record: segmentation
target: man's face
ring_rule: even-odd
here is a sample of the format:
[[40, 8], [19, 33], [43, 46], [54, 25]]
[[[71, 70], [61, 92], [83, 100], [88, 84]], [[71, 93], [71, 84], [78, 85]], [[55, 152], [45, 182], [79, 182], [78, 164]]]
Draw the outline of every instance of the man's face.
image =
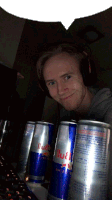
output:
[[48, 59], [45, 64], [44, 67], [43, 76], [44, 74], [44, 79], [48, 88], [50, 94], [52, 98], [62, 105], [66, 110], [73, 110], [77, 111], [80, 107], [83, 102], [86, 92], [87, 87], [84, 85], [82, 76], [80, 72], [79, 65], [78, 61], [72, 56], [65, 52], [63, 52]]

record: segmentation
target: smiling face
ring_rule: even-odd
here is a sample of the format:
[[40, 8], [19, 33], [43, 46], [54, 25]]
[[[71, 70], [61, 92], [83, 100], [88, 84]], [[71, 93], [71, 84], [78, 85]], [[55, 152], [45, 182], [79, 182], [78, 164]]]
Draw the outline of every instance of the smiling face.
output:
[[52, 98], [62, 105], [66, 110], [73, 110], [77, 111], [83, 104], [85, 97], [86, 97], [87, 87], [84, 85], [82, 76], [80, 72], [79, 65], [78, 61], [72, 56], [65, 52], [58, 54], [50, 58], [45, 62], [44, 67], [43, 74], [46, 85]]

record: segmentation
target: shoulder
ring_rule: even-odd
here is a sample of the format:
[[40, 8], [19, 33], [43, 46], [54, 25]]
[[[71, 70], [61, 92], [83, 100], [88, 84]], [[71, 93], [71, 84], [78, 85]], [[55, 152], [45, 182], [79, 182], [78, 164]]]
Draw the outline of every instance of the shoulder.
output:
[[102, 89], [96, 89], [93, 94], [94, 94], [93, 102], [97, 101], [98, 102], [102, 102], [110, 100], [112, 101], [112, 93], [110, 89], [111, 88], [104, 88]]
[[110, 88], [101, 88], [103, 89], [98, 89], [97, 92], [97, 94], [103, 94], [112, 95], [112, 92]]
[[105, 114], [104, 117], [104, 122], [108, 123], [112, 125], [112, 93], [110, 89], [108, 88], [104, 88], [100, 90], [99, 90], [97, 94], [99, 98], [100, 100], [101, 98], [102, 104], [103, 105], [104, 105]]
[[93, 98], [90, 109], [88, 113], [88, 115], [89, 117], [94, 116], [94, 118], [100, 121], [100, 120], [107, 123], [111, 123], [112, 125], [112, 94], [110, 89], [108, 88], [105, 88], [101, 89], [97, 90], [97, 91]]

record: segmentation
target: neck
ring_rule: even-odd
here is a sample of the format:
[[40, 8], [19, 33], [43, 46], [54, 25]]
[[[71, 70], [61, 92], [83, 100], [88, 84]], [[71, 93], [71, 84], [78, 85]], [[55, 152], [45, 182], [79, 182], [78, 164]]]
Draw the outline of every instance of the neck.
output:
[[82, 103], [81, 104], [77, 110], [75, 110], [75, 112], [77, 115], [79, 119], [83, 118], [87, 113], [89, 110], [92, 100], [94, 96], [94, 94], [89, 91], [87, 87], [86, 89], [85, 94], [85, 96]]

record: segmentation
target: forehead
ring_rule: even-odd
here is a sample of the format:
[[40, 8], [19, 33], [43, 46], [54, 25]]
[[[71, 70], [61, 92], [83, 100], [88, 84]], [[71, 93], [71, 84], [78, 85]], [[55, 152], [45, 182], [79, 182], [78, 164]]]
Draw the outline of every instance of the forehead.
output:
[[65, 73], [69, 72], [73, 73], [79, 71], [79, 65], [78, 60], [74, 57], [76, 56], [71, 56], [71, 55], [65, 52], [58, 54], [53, 56], [46, 61], [44, 65], [44, 67], [43, 74], [45, 79], [47, 75], [47, 77], [50, 76], [48, 77], [52, 76], [56, 76], [56, 75], [60, 76], [64, 74]]

